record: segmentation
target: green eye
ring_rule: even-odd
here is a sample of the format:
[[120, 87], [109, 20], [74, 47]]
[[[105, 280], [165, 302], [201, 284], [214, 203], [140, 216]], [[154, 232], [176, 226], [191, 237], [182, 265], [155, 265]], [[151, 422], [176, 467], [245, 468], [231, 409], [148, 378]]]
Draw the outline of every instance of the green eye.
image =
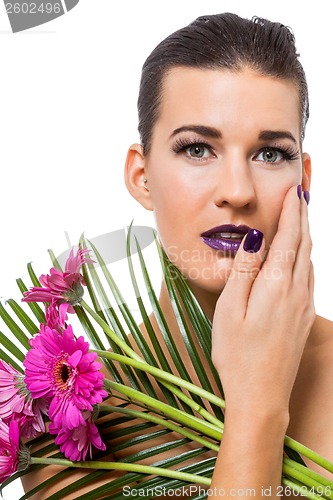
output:
[[194, 144], [196, 145], [192, 145], [187, 148], [187, 151], [190, 157], [195, 158], [202, 159], [200, 158], [208, 157], [210, 153], [209, 152], [208, 148], [205, 145], [201, 144]]
[[282, 152], [281, 152], [277, 149], [271, 148], [267, 148], [263, 150], [257, 155], [256, 160], [265, 162], [266, 163], [276, 163], [280, 161], [284, 158]]
[[212, 158], [216, 157], [214, 150], [211, 145], [192, 138], [184, 138], [180, 137], [171, 148], [172, 151], [179, 155], [185, 156], [189, 160], [197, 161], [201, 161], [205, 162]]

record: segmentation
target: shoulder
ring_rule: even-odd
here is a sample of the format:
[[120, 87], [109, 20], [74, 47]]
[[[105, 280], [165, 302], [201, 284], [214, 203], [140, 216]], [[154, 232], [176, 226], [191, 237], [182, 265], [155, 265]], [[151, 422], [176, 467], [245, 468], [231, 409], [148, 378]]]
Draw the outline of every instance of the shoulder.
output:
[[[333, 462], [333, 400], [332, 396], [333, 390], [333, 322], [324, 318], [317, 316], [301, 361], [290, 402], [290, 425], [286, 434], [312, 449]], [[333, 475], [326, 473], [331, 480]], [[309, 464], [311, 468], [316, 468]]]
[[308, 396], [316, 399], [320, 398], [323, 405], [326, 391], [332, 394], [333, 386], [333, 322], [320, 316], [317, 316], [309, 336], [308, 341], [305, 347], [295, 384], [294, 396], [299, 398], [305, 389]]
[[306, 388], [307, 394], [317, 398], [322, 396], [324, 389], [333, 389], [333, 374], [333, 322], [320, 316], [317, 316], [313, 325], [304, 350], [294, 387], [293, 397], [298, 399]]

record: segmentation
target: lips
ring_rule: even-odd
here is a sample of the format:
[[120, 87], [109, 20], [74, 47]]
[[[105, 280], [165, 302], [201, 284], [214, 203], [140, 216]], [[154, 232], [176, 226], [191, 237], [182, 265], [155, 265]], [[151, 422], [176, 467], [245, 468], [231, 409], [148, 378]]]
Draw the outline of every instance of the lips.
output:
[[201, 236], [202, 239], [205, 244], [214, 249], [222, 251], [226, 253], [233, 255], [237, 252], [240, 246], [241, 242], [243, 238], [248, 232], [251, 228], [245, 225], [240, 225], [227, 224], [223, 225], [217, 226], [202, 233]]

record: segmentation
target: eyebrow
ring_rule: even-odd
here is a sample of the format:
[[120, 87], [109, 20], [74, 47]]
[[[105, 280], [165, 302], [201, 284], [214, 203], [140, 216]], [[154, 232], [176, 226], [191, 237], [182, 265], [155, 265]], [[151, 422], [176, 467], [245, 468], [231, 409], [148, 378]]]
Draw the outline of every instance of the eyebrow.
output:
[[202, 125], [190, 125], [186, 126], [183, 126], [178, 128], [173, 131], [170, 137], [171, 138], [178, 134], [182, 132], [194, 132], [200, 135], [207, 137], [220, 139], [222, 136], [221, 132], [216, 128]]
[[259, 140], [265, 140], [267, 141], [279, 139], [289, 139], [296, 144], [297, 144], [296, 138], [295, 138], [291, 132], [283, 130], [265, 130], [259, 133]]
[[[213, 127], [201, 125], [187, 125], [178, 128], [173, 131], [170, 137], [171, 138], [180, 133], [185, 132], [194, 132], [200, 135], [207, 137], [220, 139], [222, 138], [222, 134], [219, 129]], [[262, 141], [268, 141], [280, 139], [288, 139], [297, 144], [297, 140], [296, 139], [291, 132], [284, 130], [264, 130], [259, 133], [258, 139]]]

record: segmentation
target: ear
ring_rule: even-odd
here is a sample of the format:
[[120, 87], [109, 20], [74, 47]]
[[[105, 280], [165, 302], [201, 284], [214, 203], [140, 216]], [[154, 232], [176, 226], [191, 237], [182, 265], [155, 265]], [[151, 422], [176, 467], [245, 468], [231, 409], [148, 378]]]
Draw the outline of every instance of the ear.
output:
[[148, 186], [147, 187], [146, 167], [146, 163], [141, 144], [133, 144], [128, 151], [125, 166], [125, 183], [129, 192], [142, 206], [148, 210], [153, 210], [152, 202]]
[[311, 170], [312, 172], [311, 163], [311, 159], [308, 153], [303, 153], [302, 158], [303, 163], [302, 176], [302, 190], [305, 191], [305, 190], [309, 191], [311, 182]]

